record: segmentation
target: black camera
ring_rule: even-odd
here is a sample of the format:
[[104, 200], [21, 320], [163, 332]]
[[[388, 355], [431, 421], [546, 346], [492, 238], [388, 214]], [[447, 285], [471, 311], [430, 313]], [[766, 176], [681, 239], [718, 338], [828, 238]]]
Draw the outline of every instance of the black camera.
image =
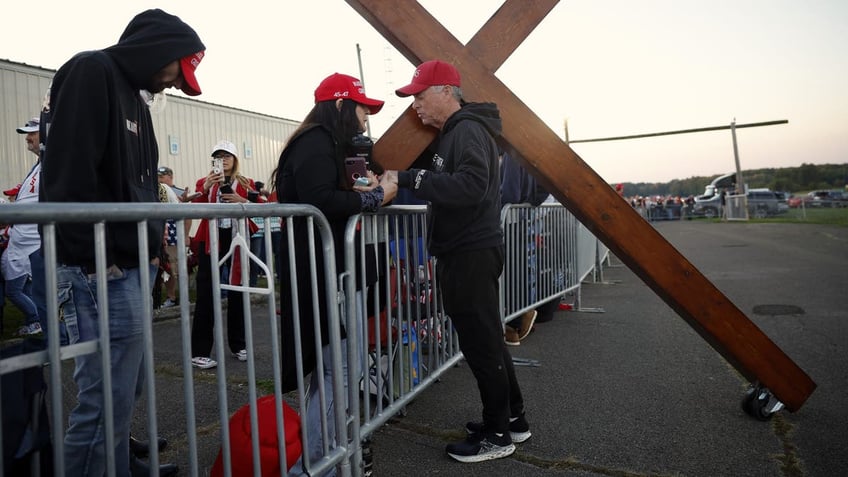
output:
[[352, 138], [348, 146], [345, 157], [361, 157], [365, 159], [366, 167], [370, 166], [373, 146], [373, 141], [367, 136], [360, 133]]

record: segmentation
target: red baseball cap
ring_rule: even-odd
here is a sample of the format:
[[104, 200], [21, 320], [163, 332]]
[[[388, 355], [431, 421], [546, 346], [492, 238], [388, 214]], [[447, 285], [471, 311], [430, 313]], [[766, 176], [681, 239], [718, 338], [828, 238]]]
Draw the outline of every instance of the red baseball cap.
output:
[[396, 90], [396, 94], [400, 97], [408, 97], [419, 93], [432, 86], [448, 85], [460, 87], [461, 83], [459, 72], [453, 65], [439, 60], [432, 60], [420, 64], [415, 71], [411, 83], [408, 85]]
[[190, 96], [196, 96], [202, 93], [195, 75], [195, 71], [201, 60], [204, 58], [205, 50], [187, 56], [180, 59], [180, 65], [184, 80], [181, 90], [186, 94]]
[[342, 99], [350, 99], [368, 107], [371, 114], [376, 114], [383, 108], [384, 101], [368, 98], [364, 92], [364, 87], [361, 81], [354, 77], [338, 73], [334, 73], [323, 80], [316, 89], [314, 93], [316, 103], [323, 101]]
[[22, 185], [23, 184], [19, 184], [8, 190], [3, 191], [3, 194], [10, 197], [16, 197], [18, 193]]

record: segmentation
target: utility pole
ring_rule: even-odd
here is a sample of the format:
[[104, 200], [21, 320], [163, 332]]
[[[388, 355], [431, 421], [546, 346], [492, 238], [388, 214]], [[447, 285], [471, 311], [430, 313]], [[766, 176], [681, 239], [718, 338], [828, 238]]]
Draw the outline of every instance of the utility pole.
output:
[[[359, 71], [359, 76], [363, 86], [363, 91], [365, 88], [365, 81], [361, 57], [361, 49], [359, 43], [356, 43], [356, 48], [357, 56]], [[369, 138], [371, 137], [370, 124], [370, 120], [366, 122], [366, 133]]]
[[715, 126], [691, 129], [668, 131], [651, 133], [634, 135], [574, 140], [568, 140], [567, 119], [565, 123], [566, 139], [566, 144], [573, 143], [579, 143], [598, 142], [631, 139], [645, 138], [681, 134], [706, 132], [730, 129], [731, 131], [736, 171], [736, 194], [746, 194], [741, 168], [736, 137], [736, 129], [787, 124], [789, 120], [778, 120], [754, 123], [740, 124], [736, 124], [735, 117], [729, 126]]
[[736, 122], [734, 117], [730, 126], [732, 138], [733, 151], [734, 155], [736, 171], [736, 194], [746, 194], [746, 188], [741, 169], [736, 134]]

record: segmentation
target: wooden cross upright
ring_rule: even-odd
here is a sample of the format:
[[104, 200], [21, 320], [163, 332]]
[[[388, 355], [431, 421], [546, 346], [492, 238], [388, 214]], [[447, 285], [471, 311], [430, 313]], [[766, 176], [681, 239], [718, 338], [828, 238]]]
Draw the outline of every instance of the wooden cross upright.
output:
[[[429, 59], [439, 59], [452, 63], [460, 71], [465, 97], [498, 103], [503, 123], [503, 137], [518, 153], [523, 166], [635, 273], [746, 378], [768, 388], [791, 411], [798, 411], [817, 385], [719, 290], [648, 223], [501, 82], [493, 75], [497, 69], [555, 6], [559, 0], [507, 0], [465, 47], [415, 0], [345, 0], [415, 66]], [[438, 131], [423, 125], [410, 107], [375, 144], [374, 157], [387, 169], [406, 169], [432, 141]]]

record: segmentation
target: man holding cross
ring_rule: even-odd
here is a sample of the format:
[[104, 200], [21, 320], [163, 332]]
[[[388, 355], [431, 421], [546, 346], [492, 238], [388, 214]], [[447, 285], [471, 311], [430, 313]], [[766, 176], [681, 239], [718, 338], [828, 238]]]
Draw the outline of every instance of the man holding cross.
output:
[[460, 75], [453, 65], [434, 59], [418, 65], [410, 84], [395, 91], [399, 97], [414, 96], [413, 108], [424, 125], [439, 129], [438, 145], [429, 170], [388, 171], [389, 180], [396, 180], [399, 187], [410, 188], [415, 197], [429, 201], [429, 252], [437, 258], [436, 267], [445, 311], [450, 316], [459, 336], [460, 347], [477, 382], [483, 406], [482, 422], [469, 422], [466, 426], [468, 435], [465, 440], [447, 445], [447, 454], [462, 462], [477, 462], [509, 456], [515, 451], [514, 443], [526, 441], [531, 434], [524, 416], [523, 400], [513, 367], [512, 358], [503, 341], [503, 326], [500, 319], [498, 280], [503, 268], [504, 256], [500, 214], [498, 150], [495, 140], [501, 133], [502, 126], [497, 106], [492, 103], [466, 103], [462, 96]]

